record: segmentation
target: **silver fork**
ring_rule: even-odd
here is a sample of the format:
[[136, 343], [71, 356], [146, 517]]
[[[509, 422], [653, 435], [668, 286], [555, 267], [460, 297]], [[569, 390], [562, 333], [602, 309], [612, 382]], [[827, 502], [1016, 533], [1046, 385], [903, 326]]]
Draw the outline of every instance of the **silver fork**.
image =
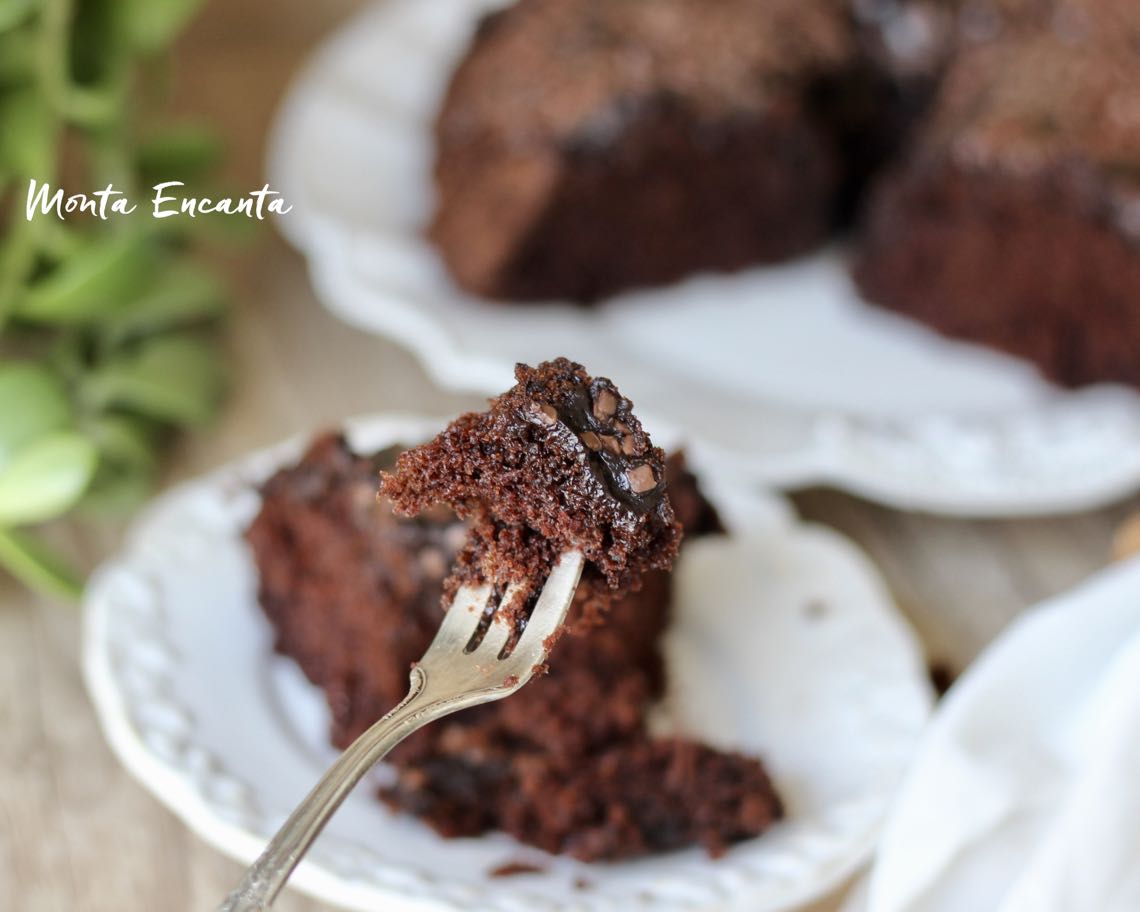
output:
[[[493, 618], [477, 647], [468, 649], [493, 592], [490, 586], [461, 588], [447, 610], [438, 633], [421, 661], [410, 672], [410, 690], [404, 701], [353, 742], [287, 820], [245, 875], [239, 887], [220, 906], [217, 912], [266, 912], [319, 833], [361, 778], [397, 744], [423, 726], [458, 710], [507, 697], [522, 687], [548, 656], [547, 640], [562, 625], [582, 571], [584, 557], [578, 552], [563, 553], [545, 582], [525, 628], [513, 649], [504, 657], [512, 632], [512, 624]], [[517, 583], [506, 589], [498, 605], [507, 604], [520, 593]]]

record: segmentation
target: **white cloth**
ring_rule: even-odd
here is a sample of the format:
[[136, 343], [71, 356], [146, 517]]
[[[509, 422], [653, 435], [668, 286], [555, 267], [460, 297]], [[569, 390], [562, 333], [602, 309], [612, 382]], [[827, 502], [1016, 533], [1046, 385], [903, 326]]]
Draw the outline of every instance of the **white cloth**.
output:
[[1048, 601], [1012, 625], [966, 673], [939, 707], [887, 822], [869, 878], [848, 904], [851, 912], [1140, 912], [1140, 559], [1108, 569], [1070, 593]]

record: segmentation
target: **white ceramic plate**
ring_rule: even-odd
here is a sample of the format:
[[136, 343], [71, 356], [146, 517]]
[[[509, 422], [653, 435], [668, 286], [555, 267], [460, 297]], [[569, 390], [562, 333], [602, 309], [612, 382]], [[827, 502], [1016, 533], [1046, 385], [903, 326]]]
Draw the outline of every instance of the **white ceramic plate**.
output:
[[[764, 756], [791, 811], [788, 821], [714, 862], [697, 849], [629, 863], [592, 866], [546, 856], [499, 835], [448, 842], [411, 817], [391, 814], [364, 788], [351, 797], [292, 879], [295, 886], [324, 900], [354, 909], [567, 912], [571, 910], [779, 910], [819, 896], [865, 862], [931, 709], [920, 651], [869, 562], [849, 542], [828, 531], [796, 524], [781, 501], [744, 494], [748, 486], [723, 475], [706, 488], [735, 534], [728, 539], [693, 543], [680, 565], [677, 620], [667, 639], [670, 692], [654, 719], [661, 725]], [[96, 574], [86, 597], [85, 667], [88, 685], [109, 741], [129, 770], [203, 838], [237, 859], [250, 861], [331, 760], [324, 703], [291, 663], [271, 653], [271, 633], [255, 602], [255, 572], [240, 534], [259, 506], [254, 484], [301, 451], [297, 441], [240, 462], [165, 495], [138, 521], [121, 555]], [[352, 425], [351, 438], [362, 449], [422, 439], [439, 423], [379, 417]], [[539, 863], [542, 873], [493, 879], [493, 868], [518, 859]], [[690, 447], [695, 468], [700, 471], [699, 447]]]
[[908, 321], [862, 305], [848, 278], [841, 251], [828, 251], [782, 267], [753, 270], [733, 276], [701, 276], [667, 289], [627, 295], [592, 310], [562, 306], [505, 306], [470, 298], [454, 286], [422, 231], [431, 210], [432, 120], [448, 77], [479, 15], [503, 0], [385, 0], [355, 18], [316, 55], [286, 99], [270, 147], [271, 182], [295, 208], [278, 223], [308, 258], [317, 293], [338, 316], [359, 327], [391, 337], [412, 349], [437, 381], [449, 387], [494, 394], [510, 385], [512, 364], [565, 353], [616, 379], [643, 411], [700, 434], [730, 463], [780, 487], [830, 482], [901, 507], [974, 515], [1026, 514], [1084, 509], [1124, 495], [1140, 486], [1140, 396], [1114, 388], [1061, 393], [1020, 361], [940, 338]]

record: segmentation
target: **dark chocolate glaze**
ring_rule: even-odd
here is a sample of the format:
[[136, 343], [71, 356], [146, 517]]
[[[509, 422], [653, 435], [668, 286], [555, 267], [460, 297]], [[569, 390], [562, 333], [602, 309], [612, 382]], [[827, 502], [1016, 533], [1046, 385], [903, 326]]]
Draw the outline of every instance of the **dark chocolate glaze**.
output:
[[[574, 445], [582, 448], [591, 467], [602, 482], [608, 494], [634, 511], [644, 515], [654, 512], [665, 498], [663, 480], [654, 471], [655, 485], [647, 491], [633, 491], [628, 473], [642, 466], [649, 466], [647, 441], [637, 439], [644, 436], [632, 415], [632, 405], [607, 378], [595, 378], [588, 384], [564, 391], [552, 405], [558, 414], [558, 423], [551, 425], [551, 434], [563, 434], [568, 430], [576, 438]], [[601, 395], [612, 395], [617, 403], [614, 412], [605, 418], [596, 414], [594, 404]], [[585, 434], [592, 434], [600, 441], [616, 441], [609, 445], [619, 450], [591, 447], [584, 441]], [[543, 392], [536, 380], [526, 383], [527, 393], [540, 398]], [[630, 456], [619, 451], [624, 440], [633, 451]]]

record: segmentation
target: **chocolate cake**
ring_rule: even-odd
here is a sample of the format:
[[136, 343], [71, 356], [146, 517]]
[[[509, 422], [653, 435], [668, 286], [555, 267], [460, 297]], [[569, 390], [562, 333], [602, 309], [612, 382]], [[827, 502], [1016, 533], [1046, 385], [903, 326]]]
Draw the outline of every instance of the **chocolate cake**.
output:
[[[652, 568], [644, 574], [640, 590], [620, 592], [602, 624], [589, 615], [587, 592], [578, 593], [564, 635], [553, 648], [548, 671], [508, 699], [455, 714], [420, 731], [389, 756], [397, 778], [381, 795], [391, 807], [419, 816], [445, 836], [472, 835], [499, 829], [528, 844], [590, 860], [613, 860], [697, 844], [716, 854], [735, 841], [760, 834], [782, 815], [781, 804], [759, 761], [676, 738], [655, 739], [646, 731], [645, 711], [662, 693], [666, 681], [658, 642], [670, 616], [671, 576]], [[396, 517], [388, 501], [374, 498], [376, 470], [393, 466], [394, 452], [365, 457], [352, 454], [339, 436], [318, 439], [299, 463], [278, 473], [264, 487], [264, 506], [247, 533], [260, 576], [259, 599], [273, 626], [279, 651], [296, 660], [309, 679], [324, 691], [333, 714], [333, 743], [342, 748], [404, 697], [409, 666], [424, 653], [440, 621], [447, 565], [467, 530], [464, 522], [443, 509], [413, 518]], [[690, 537], [719, 533], [721, 523], [677, 455], [663, 468], [678, 520]]]
[[1063, 43], [1108, 44], [1140, 50], [1140, 5], [1131, 0], [850, 0], [860, 43], [905, 98], [912, 116], [921, 115], [935, 94], [946, 68], [962, 53], [997, 41], [1047, 32]]
[[[934, 107], [904, 165], [882, 183], [869, 208], [856, 270], [858, 284], [868, 299], [917, 318], [949, 335], [994, 346], [1034, 361], [1051, 380], [1070, 385], [1112, 380], [1140, 386], [1140, 313], [1134, 295], [1140, 284], [1140, 56], [1123, 29], [1114, 40], [1083, 40], [1075, 34], [1100, 34], [1091, 24], [1074, 34], [1052, 27], [1026, 30], [961, 53], [950, 67]], [[1112, 3], [1072, 0], [1072, 10], [1115, 9]]]
[[948, 335], [997, 347], [1032, 360], [1052, 379], [1069, 385], [1106, 380], [1140, 385], [1140, 360], [1131, 356], [1140, 337], [1128, 300], [1140, 267], [1140, 148], [1138, 144], [1140, 4], [1132, 0], [579, 0], [520, 0], [484, 20], [453, 76], [436, 122], [436, 210], [429, 230], [457, 283], [478, 295], [506, 300], [561, 298], [587, 302], [633, 287], [666, 283], [702, 270], [726, 270], [793, 257], [820, 243], [856, 212], [856, 280], [867, 299], [920, 319]]
[[586, 302], [635, 286], [666, 283], [700, 270], [726, 270], [789, 258], [816, 246], [831, 230], [847, 170], [831, 115], [849, 108], [834, 101], [858, 86], [863, 65], [844, 4], [831, 0], [523, 0], [484, 19], [450, 84], [435, 127], [437, 209], [429, 231], [457, 283], [480, 296], [508, 300], [563, 298]]
[[377, 472], [395, 462], [395, 450], [365, 457], [352, 454], [341, 437], [331, 434], [317, 438], [297, 465], [276, 474], [262, 488], [262, 508], [246, 533], [259, 573], [258, 600], [274, 628], [277, 650], [297, 661], [309, 679], [324, 691], [333, 717], [332, 742], [343, 748], [406, 694], [410, 663], [420, 658], [439, 626], [443, 581], [466, 534], [466, 525], [444, 509], [413, 519], [397, 519], [388, 506], [376, 502]]
[[444, 503], [472, 522], [469, 539], [458, 559], [454, 582], [523, 582], [539, 587], [560, 552], [581, 551], [587, 562], [582, 585], [597, 596], [591, 603], [605, 602], [599, 591], [635, 588], [643, 572], [671, 567], [681, 535], [666, 490], [663, 452], [652, 444], [626, 398], [606, 378], [589, 378], [582, 366], [561, 358], [536, 367], [516, 366], [516, 385], [492, 402], [486, 412], [462, 415], [430, 442], [399, 455], [394, 473], [382, 473], [381, 493], [391, 500], [397, 512], [410, 516]]

